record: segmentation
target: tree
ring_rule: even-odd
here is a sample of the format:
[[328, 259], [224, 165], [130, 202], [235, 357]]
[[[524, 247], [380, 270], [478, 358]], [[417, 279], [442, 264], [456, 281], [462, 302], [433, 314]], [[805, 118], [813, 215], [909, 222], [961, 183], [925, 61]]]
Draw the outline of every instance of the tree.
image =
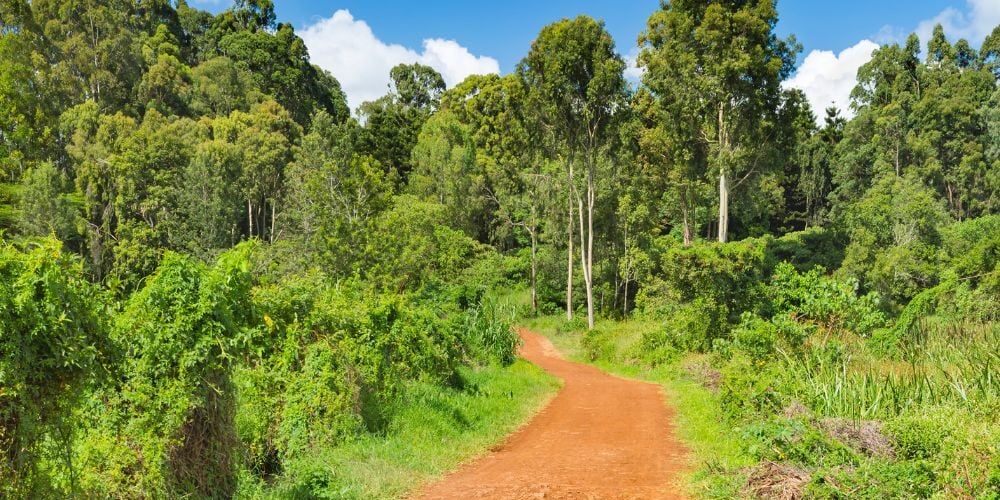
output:
[[230, 247], [241, 239], [242, 208], [238, 202], [240, 198], [239, 181], [244, 153], [236, 145], [217, 139], [203, 142], [197, 146], [190, 161], [180, 174], [180, 190], [178, 194], [178, 220], [171, 229], [170, 240], [172, 248], [186, 250], [205, 257], [218, 250]]
[[460, 123], [454, 115], [447, 111], [438, 111], [424, 124], [412, 153], [414, 166], [409, 178], [408, 188], [413, 193], [425, 199], [432, 200], [446, 207], [448, 219], [453, 227], [463, 230], [471, 237], [477, 237], [485, 215], [485, 178], [476, 161], [477, 151], [467, 127]]
[[678, 109], [681, 116], [697, 116], [701, 146], [706, 149], [708, 166], [718, 172], [719, 197], [718, 240], [725, 243], [729, 236], [730, 192], [760, 168], [759, 156], [769, 141], [767, 122], [773, 122], [781, 101], [780, 84], [794, 68], [794, 57], [799, 48], [793, 39], [779, 40], [774, 33], [777, 15], [773, 0], [753, 0], [745, 2], [711, 2], [703, 0], [676, 0], [665, 4], [651, 15], [640, 38], [642, 53], [640, 59], [647, 70], [643, 82], [664, 105]]
[[433, 68], [415, 63], [410, 65], [402, 64], [396, 66], [390, 72], [392, 83], [388, 94], [374, 101], [363, 103], [359, 110], [364, 126], [364, 132], [361, 137], [361, 148], [376, 159], [390, 176], [396, 176], [404, 183], [413, 167], [412, 153], [423, 125], [437, 108], [440, 96], [445, 88], [444, 80]]
[[193, 113], [200, 116], [226, 116], [235, 111], [248, 111], [250, 103], [254, 98], [248, 78], [245, 73], [238, 69], [231, 59], [220, 56], [204, 62], [191, 69], [191, 99], [190, 106]]
[[[588, 326], [594, 328], [593, 266], [594, 216], [599, 155], [607, 144], [616, 116], [626, 106], [627, 88], [623, 74], [625, 63], [615, 51], [614, 42], [602, 24], [584, 15], [571, 20], [563, 20], [544, 27], [526, 57], [518, 64], [518, 72], [526, 82], [541, 125], [552, 130], [552, 138], [566, 155], [568, 212], [567, 317], [571, 317], [573, 228], [573, 213], [576, 208], [580, 249], [580, 256], [587, 298]], [[584, 168], [584, 189], [577, 188], [575, 170], [578, 160]]]
[[227, 117], [214, 120], [212, 126], [213, 137], [236, 145], [243, 155], [241, 162], [242, 170], [239, 182], [246, 204], [246, 235], [273, 241], [278, 235], [275, 217], [282, 199], [286, 167], [293, 158], [293, 146], [301, 134], [301, 129], [286, 109], [272, 99], [256, 105], [248, 112], [235, 111]]
[[479, 231], [479, 241], [489, 241], [500, 249], [515, 243], [510, 240], [526, 234], [530, 247], [530, 286], [533, 314], [538, 312], [538, 253], [544, 225], [553, 194], [551, 164], [541, 154], [544, 148], [537, 143], [543, 132], [530, 124], [526, 85], [516, 73], [502, 77], [495, 75], [473, 75], [441, 96], [441, 111], [455, 116], [459, 121], [467, 126], [475, 149], [475, 173], [482, 178], [476, 187], [485, 204]]
[[358, 151], [360, 127], [354, 119], [338, 125], [327, 112], [318, 111], [313, 118], [309, 133], [305, 135], [288, 172], [288, 203], [283, 215], [293, 235], [302, 238], [307, 248], [336, 276], [351, 276], [358, 270], [366, 255], [366, 249], [370, 247], [374, 220], [389, 206], [393, 190], [391, 179], [386, 176], [377, 160]]
[[30, 236], [53, 236], [64, 242], [76, 239], [78, 232], [77, 224], [79, 217], [78, 209], [71, 196], [72, 184], [66, 176], [50, 162], [45, 162], [29, 170], [24, 177], [20, 203], [20, 229], [23, 234]]
[[674, 226], [679, 217], [683, 244], [689, 247], [694, 240], [698, 225], [697, 214], [705, 193], [710, 187], [707, 183], [704, 148], [699, 147], [697, 114], [688, 113], [684, 106], [670, 106], [658, 100], [644, 88], [635, 97], [632, 104], [641, 124], [638, 141], [640, 149], [638, 159], [644, 174], [650, 181], [653, 191], [660, 194], [653, 201], [661, 204]]

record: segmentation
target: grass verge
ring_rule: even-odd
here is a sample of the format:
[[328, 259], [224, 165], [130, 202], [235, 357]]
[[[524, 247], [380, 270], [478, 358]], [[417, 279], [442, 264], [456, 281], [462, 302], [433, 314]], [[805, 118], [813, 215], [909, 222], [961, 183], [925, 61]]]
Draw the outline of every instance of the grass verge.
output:
[[266, 484], [244, 476], [238, 498], [334, 498], [355, 499], [399, 498], [455, 469], [462, 463], [482, 454], [501, 441], [540, 409], [554, 396], [559, 386], [558, 380], [528, 362], [519, 359], [509, 367], [460, 368], [461, 388], [446, 388], [434, 385], [417, 383], [407, 386], [391, 425], [384, 435], [366, 435], [340, 446], [319, 450], [293, 462], [273, 484]]

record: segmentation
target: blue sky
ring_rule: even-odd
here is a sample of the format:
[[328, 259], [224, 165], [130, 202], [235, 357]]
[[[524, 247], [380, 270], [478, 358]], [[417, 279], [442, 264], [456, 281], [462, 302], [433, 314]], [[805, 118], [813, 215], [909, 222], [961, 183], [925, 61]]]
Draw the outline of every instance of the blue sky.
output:
[[[659, 0], [578, 1], [558, 0], [510, 0], [499, 2], [452, 1], [354, 0], [311, 1], [275, 0], [279, 21], [291, 22], [307, 42], [314, 62], [331, 71], [343, 83], [353, 107], [384, 92], [389, 67], [397, 63], [418, 61], [436, 67], [452, 85], [469, 73], [493, 71], [511, 72], [543, 25], [561, 18], [585, 14], [604, 20], [623, 55], [634, 54], [637, 37], [650, 13], [659, 7]], [[805, 50], [799, 55], [800, 73], [792, 84], [803, 88], [819, 108], [828, 100], [844, 108], [857, 66], [863, 63], [878, 44], [900, 40], [913, 31], [927, 35], [935, 22], [942, 22], [951, 38], [969, 37], [975, 46], [1000, 20], [1000, 0], [778, 0], [780, 37], [794, 34]], [[193, 5], [215, 11], [228, 7], [228, 0], [190, 0]]]

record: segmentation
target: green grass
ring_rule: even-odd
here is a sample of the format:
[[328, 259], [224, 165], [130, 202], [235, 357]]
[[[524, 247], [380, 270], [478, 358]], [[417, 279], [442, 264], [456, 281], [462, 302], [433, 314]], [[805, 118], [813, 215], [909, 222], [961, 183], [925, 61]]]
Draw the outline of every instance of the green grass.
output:
[[676, 412], [676, 434], [689, 450], [691, 469], [683, 479], [690, 494], [697, 497], [729, 498], [737, 494], [742, 478], [728, 473], [750, 465], [754, 462], [746, 453], [739, 434], [723, 419], [717, 394], [698, 381], [697, 369], [708, 364], [703, 355], [689, 354], [672, 363], [650, 368], [634, 361], [631, 357], [642, 332], [657, 325], [646, 321], [619, 322], [601, 319], [594, 328], [609, 335], [612, 352], [596, 360], [590, 360], [582, 344], [585, 326], [566, 322], [564, 316], [558, 315], [522, 319], [521, 325], [545, 336], [569, 359], [593, 364], [610, 373], [657, 383], [662, 386], [668, 403]]
[[292, 463], [273, 484], [268, 485], [245, 478], [238, 496], [242, 498], [348, 498], [368, 499], [401, 497], [457, 468], [460, 464], [482, 454], [501, 441], [540, 409], [554, 396], [559, 386], [558, 380], [522, 359], [510, 366], [460, 370], [462, 389], [446, 388], [429, 384], [413, 384], [407, 387], [390, 427], [384, 435], [367, 435], [341, 446], [320, 450]]

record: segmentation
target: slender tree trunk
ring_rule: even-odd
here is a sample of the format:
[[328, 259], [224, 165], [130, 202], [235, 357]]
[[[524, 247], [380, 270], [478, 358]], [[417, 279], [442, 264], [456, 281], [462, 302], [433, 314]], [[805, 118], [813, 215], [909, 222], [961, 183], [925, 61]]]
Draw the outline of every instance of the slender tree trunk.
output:
[[683, 245], [688, 248], [692, 243], [693, 238], [692, 233], [691, 221], [689, 221], [689, 208], [687, 187], [682, 188], [681, 205], [683, 228]]
[[537, 266], [536, 262], [537, 242], [536, 232], [533, 228], [529, 233], [531, 238], [531, 303], [533, 316], [538, 316], [537, 297]]
[[592, 159], [588, 153], [587, 200], [587, 223], [585, 227], [584, 216], [584, 204], [583, 199], [578, 192], [576, 194], [580, 235], [580, 249], [581, 263], [583, 270], [587, 307], [588, 328], [593, 330], [594, 320], [594, 302], [593, 297], [592, 274], [593, 220], [593, 188]]
[[273, 243], [275, 239], [276, 217], [276, 203], [272, 202], [271, 219], [271, 225], [269, 239], [270, 242]]
[[724, 243], [727, 241], [728, 233], [728, 216], [729, 184], [727, 168], [728, 157], [730, 149], [728, 134], [725, 125], [724, 111], [725, 109], [725, 102], [719, 104], [718, 115], [719, 153], [720, 157], [719, 166], [720, 171], [719, 184], [719, 210], [718, 241]]
[[574, 223], [573, 218], [573, 172], [572, 161], [570, 161], [569, 167], [568, 182], [569, 180], [567, 195], [568, 205], [567, 235], [568, 234], [567, 242], [568, 246], [567, 255], [567, 281], [566, 304], [566, 316], [567, 320], [573, 320], [572, 294], [573, 290], [573, 227]]
[[248, 237], [254, 237], [253, 220], [253, 209], [251, 200], [248, 197]]
[[593, 159], [591, 154], [588, 176], [588, 199], [587, 216], [588, 222], [587, 241], [586, 286], [588, 310], [588, 325], [589, 329], [593, 329], [595, 320], [594, 315], [593, 277], [593, 247], [594, 235], [593, 216], [595, 200], [594, 171]]
[[719, 193], [720, 193], [719, 212], [718, 241], [724, 243], [727, 241], [728, 231], [728, 212], [729, 190], [727, 174], [724, 168], [720, 170]]
[[628, 242], [628, 225], [626, 222], [624, 225], [623, 254], [624, 265], [623, 280], [623, 317], [627, 322], [628, 302], [629, 267]]
[[583, 273], [586, 299], [587, 299], [588, 318], [588, 327], [592, 328], [590, 325], [590, 321], [592, 306], [592, 297], [590, 293], [590, 280], [587, 263], [587, 251], [585, 231], [584, 220], [584, 205], [582, 197], [576, 192], [576, 196], [578, 207], [578, 212], [580, 247], [580, 251], [581, 265]]

